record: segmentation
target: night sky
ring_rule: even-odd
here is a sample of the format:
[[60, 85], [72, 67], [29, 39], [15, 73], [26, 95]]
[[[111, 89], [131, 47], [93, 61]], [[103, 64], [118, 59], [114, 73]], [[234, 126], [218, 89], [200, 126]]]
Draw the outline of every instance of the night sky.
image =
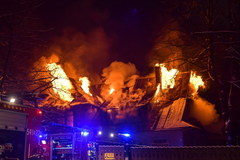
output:
[[[3, 15], [13, 12], [9, 17], [5, 17], [10, 24], [14, 29], [14, 34], [19, 35], [14, 40], [12, 48], [17, 48], [11, 56], [11, 61], [19, 67], [23, 66], [27, 67], [36, 61], [42, 56], [49, 57], [52, 53], [48, 51], [54, 45], [62, 46], [58, 43], [58, 39], [65, 39], [66, 42], [71, 40], [74, 35], [84, 35], [84, 39], [79, 43], [79, 45], [87, 39], [91, 39], [92, 33], [100, 30], [104, 37], [103, 44], [108, 46], [104, 49], [108, 53], [103, 55], [104, 58], [98, 60], [100, 66], [94, 71], [101, 75], [101, 70], [109, 65], [114, 61], [122, 61], [126, 63], [130, 62], [135, 64], [141, 75], [148, 75], [152, 70], [151, 58], [149, 56], [157, 42], [157, 40], [164, 32], [172, 21], [179, 23], [186, 22], [181, 20], [185, 15], [186, 7], [193, 5], [189, 0], [182, 1], [172, 0], [151, 0], [147, 1], [141, 0], [123, 0], [119, 1], [107, 0], [42, 0], [31, 1], [25, 0], [19, 1], [15, 0], [11, 0], [6, 2], [1, 2], [2, 4], [0, 8]], [[20, 34], [31, 34], [29, 30], [33, 30], [37, 36], [33, 41], [31, 36], [26, 36], [26, 39], [17, 39]], [[9, 35], [10, 31], [5, 19], [2, 18], [0, 22], [3, 23], [2, 31]], [[96, 36], [94, 41], [87, 50], [94, 47], [98, 41], [103, 41]], [[192, 29], [199, 25], [193, 23]], [[6, 59], [6, 53], [0, 59]], [[67, 61], [67, 58], [63, 56], [62, 59]], [[70, 57], [71, 53], [65, 53]], [[99, 48], [99, 55], [102, 50]], [[90, 60], [88, 63], [95, 63]], [[68, 50], [73, 46], [69, 46]], [[185, 27], [185, 30], [190, 29]], [[25, 63], [29, 65], [24, 66]], [[79, 57], [82, 59], [85, 57]], [[66, 30], [68, 31], [66, 35]]]
[[[216, 17], [214, 26], [209, 27], [204, 16], [208, 7], [208, 1], [186, 0], [182, 1], [172, 0], [151, 0], [147, 1], [141, 0], [121, 0], [117, 1], [109, 0], [38, 0], [33, 1], [23, 0], [19, 1], [15, 0], [11, 0], [1, 2], [0, 13], [0, 24], [1, 22], [0, 32], [3, 33], [1, 37], [1, 50], [2, 52], [1, 59], [6, 59], [7, 55], [7, 49], [4, 38], [9, 41], [10, 28], [12, 27], [15, 35], [13, 42], [12, 48], [16, 48], [11, 54], [11, 62], [16, 63], [19, 68], [29, 61], [33, 62], [38, 60], [43, 55], [49, 57], [51, 53], [46, 50], [57, 44], [55, 43], [64, 36], [71, 40], [70, 34], [63, 34], [70, 30], [72, 35], [83, 34], [85, 39], [90, 38], [92, 33], [97, 30], [103, 34], [104, 44], [107, 44], [105, 50], [108, 54], [103, 54], [103, 59], [98, 60], [103, 63], [97, 67], [102, 68], [98, 72], [109, 65], [113, 61], [131, 62], [135, 64], [141, 75], [146, 75], [150, 73], [152, 69], [150, 62], [151, 60], [149, 56], [158, 42], [160, 37], [167, 31], [174, 22], [176, 27], [170, 29], [174, 30], [178, 30], [192, 36], [192, 32], [203, 31], [209, 29], [222, 30], [229, 29], [231, 23], [236, 23], [229, 16], [229, 10], [225, 6], [232, 8], [232, 15], [237, 16], [238, 12], [236, 2], [230, 2], [223, 0], [219, 3], [212, 1], [215, 8], [214, 13]], [[28, 35], [25, 40], [17, 38], [22, 37], [21, 33], [28, 34], [33, 27], [35, 31], [41, 30], [41, 32], [35, 32], [39, 41], [33, 43], [32, 37]], [[192, 46], [194, 42], [190, 40], [188, 44]], [[98, 42], [94, 42], [90, 48], [94, 46]], [[204, 38], [203, 36], [200, 42], [196, 42], [202, 45], [201, 42]], [[99, 41], [103, 40], [95, 38]], [[232, 17], [237, 20], [237, 17]]]
[[115, 60], [134, 63], [140, 71], [146, 74], [149, 70], [149, 65], [148, 54], [151, 50], [160, 31], [161, 27], [165, 25], [164, 19], [167, 16], [162, 14], [167, 4], [166, 1], [142, 1], [134, 0], [130, 1], [126, 0], [119, 1], [103, 0], [62, 0], [61, 1], [55, 0], [50, 1], [46, 1], [43, 5], [39, 7], [37, 13], [43, 26], [54, 29], [47, 34], [46, 39], [50, 40], [56, 36], [60, 36], [64, 29], [71, 28], [80, 33], [87, 33], [97, 28], [102, 28], [106, 34], [110, 44], [109, 51], [109, 55], [106, 66], [110, 64], [110, 62]]

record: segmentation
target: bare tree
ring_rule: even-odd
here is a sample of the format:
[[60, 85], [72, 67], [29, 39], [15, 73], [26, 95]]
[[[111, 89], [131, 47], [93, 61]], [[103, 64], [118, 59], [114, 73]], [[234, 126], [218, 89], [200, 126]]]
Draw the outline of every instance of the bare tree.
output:
[[[40, 0], [10, 0], [8, 1], [1, 1], [0, 4], [0, 53], [0, 88], [1, 100], [6, 94], [13, 93], [18, 93], [20, 94], [26, 91], [28, 84], [29, 86], [30, 80], [28, 77], [29, 67], [34, 59], [33, 48], [37, 48], [44, 44], [44, 43], [40, 35], [48, 30], [41, 29], [38, 19], [34, 16], [34, 12], [39, 6], [46, 1]], [[34, 80], [30, 83], [36, 83], [36, 80]]]

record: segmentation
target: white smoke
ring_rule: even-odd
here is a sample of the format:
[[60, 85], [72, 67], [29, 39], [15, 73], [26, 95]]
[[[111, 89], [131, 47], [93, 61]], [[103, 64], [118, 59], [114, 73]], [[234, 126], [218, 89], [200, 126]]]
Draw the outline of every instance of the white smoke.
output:
[[205, 126], [209, 125], [218, 121], [219, 116], [216, 111], [215, 109], [215, 105], [202, 98], [198, 96], [194, 96], [196, 97], [192, 98], [193, 102], [192, 110], [191, 111], [191, 115], [204, 126]]

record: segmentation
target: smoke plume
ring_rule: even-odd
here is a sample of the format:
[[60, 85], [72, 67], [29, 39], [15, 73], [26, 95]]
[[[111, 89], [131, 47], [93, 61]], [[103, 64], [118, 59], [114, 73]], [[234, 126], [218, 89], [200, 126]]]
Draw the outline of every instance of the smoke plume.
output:
[[215, 109], [215, 105], [202, 98], [198, 96], [196, 96], [191, 100], [193, 100], [192, 109], [190, 114], [198, 121], [204, 126], [205, 126], [209, 125], [218, 121], [219, 116], [216, 111]]
[[[111, 97], [111, 105], [116, 106], [121, 106], [121, 101], [124, 101], [124, 99], [128, 99], [128, 96], [126, 95], [128, 93], [130, 89], [134, 87], [135, 81], [138, 76], [135, 74], [137, 74], [137, 70], [134, 64], [130, 63], [126, 63], [115, 61], [116, 62], [112, 62], [109, 67], [104, 68], [103, 70], [102, 77], [103, 75], [105, 85], [107, 86], [109, 86], [102, 89], [102, 96], [106, 99], [108, 99], [108, 97]], [[113, 93], [109, 93], [110, 89], [114, 89]], [[127, 93], [125, 94], [122, 93]], [[125, 92], [124, 90], [125, 88]]]
[[[77, 79], [84, 76], [90, 77], [92, 81], [95, 80], [99, 80], [99, 73], [101, 73], [101, 69], [104, 68], [108, 58], [108, 50], [110, 46], [110, 42], [105, 32], [102, 28], [97, 28], [88, 33], [82, 33], [73, 29], [68, 28], [63, 31], [61, 36], [54, 38], [53, 43], [48, 51], [48, 55], [55, 54], [60, 57], [60, 62], [63, 66], [64, 69], [71, 78]], [[97, 63], [97, 68], [96, 66]]]

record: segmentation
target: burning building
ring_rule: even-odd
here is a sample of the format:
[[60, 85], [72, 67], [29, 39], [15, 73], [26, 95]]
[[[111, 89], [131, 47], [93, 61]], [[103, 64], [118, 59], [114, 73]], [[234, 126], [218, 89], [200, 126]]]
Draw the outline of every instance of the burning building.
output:
[[[192, 71], [181, 71], [181, 69], [168, 69], [169, 65], [168, 63], [162, 64], [156, 64], [155, 69], [155, 75], [153, 74], [146, 77], [141, 77], [137, 75], [137, 71], [134, 65], [130, 63], [114, 62], [103, 70], [101, 83], [94, 83], [90, 81], [91, 77], [81, 76], [77, 77], [68, 77], [69, 73], [64, 71], [64, 65], [61, 65], [59, 58], [55, 55], [49, 58], [41, 58], [41, 66], [45, 71], [40, 76], [47, 76], [50, 78], [46, 79], [47, 89], [43, 91], [49, 95], [45, 100], [39, 101], [39, 105], [44, 107], [51, 106], [59, 107], [61, 109], [75, 108], [76, 111], [78, 107], [83, 109], [89, 120], [96, 118], [100, 110], [106, 113], [114, 124], [121, 123], [126, 119], [134, 117], [136, 118], [142, 108], [146, 107], [147, 115], [145, 119], [147, 125], [143, 129], [159, 130], [191, 126], [207, 125], [217, 120], [217, 115], [212, 104], [206, 102], [197, 95], [199, 87], [204, 87], [204, 83], [201, 77]], [[196, 123], [184, 121], [184, 114], [190, 101], [194, 102], [190, 106], [195, 109], [191, 110], [191, 119], [195, 119]], [[207, 114], [204, 120], [198, 117], [200, 117]], [[89, 104], [90, 108], [85, 106], [85, 104]]]
[[[109, 66], [103, 68], [101, 76], [92, 71], [94, 67], [99, 69], [96, 58], [101, 59], [98, 52], [102, 52], [105, 57], [109, 47], [103, 42], [107, 41], [102, 30], [98, 30], [89, 39], [82, 34], [77, 36], [71, 34], [65, 37], [69, 38], [60, 38], [47, 52], [53, 56], [47, 57], [42, 57], [35, 63], [34, 70], [39, 72], [32, 72], [32, 79], [41, 80], [39, 84], [35, 83], [35, 92], [48, 95], [45, 99], [41, 99], [37, 100], [39, 107], [50, 108], [54, 107], [60, 110], [67, 111], [69, 124], [81, 127], [96, 123], [94, 121], [101, 122], [99, 116], [107, 117], [104, 121], [111, 120], [107, 125], [119, 126], [119, 128], [128, 124], [135, 127], [136, 130], [151, 130], [156, 131], [186, 127], [202, 127], [216, 122], [218, 117], [213, 105], [204, 100], [196, 93], [205, 86], [203, 78], [199, 76], [202, 72], [190, 66], [188, 62], [183, 58], [183, 54], [181, 48], [177, 46], [183, 43], [179, 38], [182, 33], [175, 31], [170, 31], [167, 35], [162, 37], [162, 40], [167, 42], [164, 44], [162, 43], [156, 48], [166, 55], [164, 59], [160, 61], [158, 56], [152, 60], [155, 72], [145, 76], [141, 76], [134, 64], [117, 61], [112, 62]], [[100, 35], [101, 45], [99, 42], [98, 36]], [[173, 46], [171, 42], [176, 43], [180, 43]], [[64, 120], [60, 120], [66, 124]]]
[[[111, 130], [116, 130], [120, 131], [130, 127], [136, 134], [135, 143], [149, 145], [176, 145], [180, 146], [187, 145], [200, 145], [199, 141], [203, 139], [201, 137], [197, 143], [195, 138], [189, 140], [189, 134], [200, 135], [188, 130], [188, 128], [202, 128], [218, 121], [218, 116], [215, 110], [214, 105], [201, 98], [198, 94], [198, 90], [206, 85], [202, 77], [181, 63], [182, 61], [175, 57], [164, 62], [155, 64], [155, 74], [151, 74], [147, 76], [140, 76], [134, 64], [115, 61], [103, 69], [102, 75], [96, 78], [95, 74], [91, 78], [91, 74], [80, 72], [69, 62], [64, 61], [60, 55], [54, 54], [50, 57], [42, 57], [35, 63], [34, 72], [30, 75], [34, 81], [38, 82], [29, 87], [36, 95], [34, 103], [38, 107], [42, 107], [45, 118], [43, 123], [45, 131], [52, 134], [52, 139], [57, 141], [66, 134], [56, 135], [56, 133], [73, 131], [80, 132], [79, 128], [85, 128], [95, 130], [96, 128], [105, 127]], [[75, 134], [68, 139], [70, 145], [79, 134]], [[144, 140], [140, 137], [149, 135], [149, 138]], [[50, 143], [57, 151], [57, 144]], [[73, 147], [67, 151], [70, 156]], [[53, 116], [53, 112], [56, 112], [57, 118]], [[47, 95], [41, 99], [40, 95]], [[84, 135], [88, 133], [81, 130]], [[56, 154], [61, 154], [61, 152], [56, 152]], [[116, 135], [111, 134], [112, 138]]]

